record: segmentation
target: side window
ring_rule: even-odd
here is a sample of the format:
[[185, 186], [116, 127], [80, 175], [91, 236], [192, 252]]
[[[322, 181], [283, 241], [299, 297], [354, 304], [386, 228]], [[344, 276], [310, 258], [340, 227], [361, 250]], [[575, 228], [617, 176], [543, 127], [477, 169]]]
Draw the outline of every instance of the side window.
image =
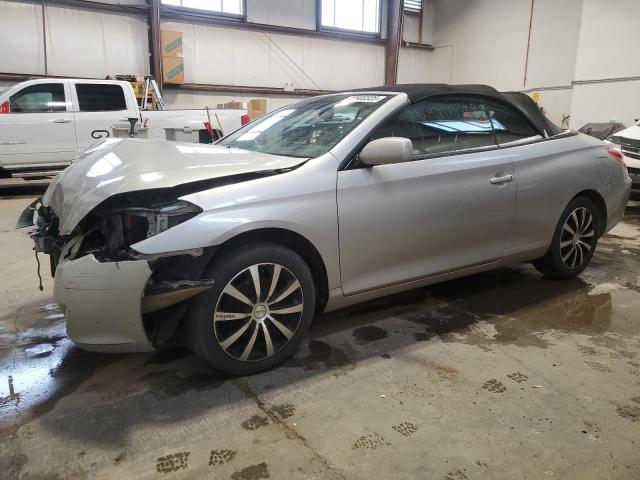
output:
[[124, 92], [120, 85], [110, 84], [86, 84], [76, 83], [76, 89], [80, 111], [87, 112], [113, 111], [126, 110], [126, 102]]
[[393, 137], [404, 137], [413, 140], [414, 157], [496, 145], [487, 112], [483, 104], [479, 101], [474, 99], [461, 97], [441, 97], [430, 99], [411, 105], [403, 110], [395, 117], [379, 127], [372, 138]]
[[485, 105], [488, 112], [491, 117], [497, 143], [502, 145], [527, 139], [542, 138], [533, 127], [521, 114], [510, 107], [499, 103], [488, 101], [484, 101]]
[[10, 97], [10, 109], [11, 113], [41, 113], [62, 112], [66, 111], [66, 106], [64, 88], [63, 83], [51, 83], [49, 84], [38, 84], [29, 86], [24, 88]]

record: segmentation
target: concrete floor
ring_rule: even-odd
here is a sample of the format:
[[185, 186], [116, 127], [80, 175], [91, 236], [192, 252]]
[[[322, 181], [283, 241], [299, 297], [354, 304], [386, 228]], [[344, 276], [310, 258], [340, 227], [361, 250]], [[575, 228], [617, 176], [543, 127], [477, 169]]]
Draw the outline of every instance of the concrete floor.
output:
[[578, 280], [546, 281], [529, 266], [504, 269], [398, 295], [318, 318], [297, 356], [274, 371], [248, 378], [223, 378], [182, 349], [149, 355], [101, 355], [79, 351], [65, 335], [63, 316], [52, 301], [52, 283], [43, 267], [44, 292], [38, 292], [33, 251], [26, 233], [12, 230], [19, 212], [33, 197], [0, 199], [0, 441], [0, 477], [29, 479], [98, 478], [229, 478], [237, 480], [305, 478], [474, 480], [479, 479], [639, 479], [640, 471], [640, 217], [631, 215], [602, 241], [591, 267]]

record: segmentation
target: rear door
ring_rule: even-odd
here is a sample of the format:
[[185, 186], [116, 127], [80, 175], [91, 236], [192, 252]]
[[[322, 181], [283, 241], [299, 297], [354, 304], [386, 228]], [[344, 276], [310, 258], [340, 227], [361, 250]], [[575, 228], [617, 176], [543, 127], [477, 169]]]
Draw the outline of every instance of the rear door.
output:
[[507, 235], [515, 208], [516, 196], [512, 163], [508, 150], [497, 148], [488, 110], [480, 100], [463, 97], [446, 97], [426, 100], [409, 106], [375, 131], [372, 138], [403, 137], [411, 139], [414, 146], [414, 161], [404, 163], [347, 169], [338, 173], [338, 200], [340, 257], [343, 292], [348, 295], [402, 283], [498, 260], [504, 255]]
[[128, 125], [128, 117], [138, 117], [138, 108], [132, 93], [124, 90], [130, 86], [116, 82], [112, 83], [85, 81], [72, 81], [71, 86], [76, 127], [78, 153], [83, 152], [99, 139], [112, 136], [112, 124]]
[[0, 164], [12, 168], [23, 166], [29, 167], [41, 165], [61, 165], [71, 162], [75, 157], [76, 140], [70, 98], [69, 86], [66, 81], [49, 80], [45, 82], [30, 82], [9, 97], [9, 114], [0, 114]]

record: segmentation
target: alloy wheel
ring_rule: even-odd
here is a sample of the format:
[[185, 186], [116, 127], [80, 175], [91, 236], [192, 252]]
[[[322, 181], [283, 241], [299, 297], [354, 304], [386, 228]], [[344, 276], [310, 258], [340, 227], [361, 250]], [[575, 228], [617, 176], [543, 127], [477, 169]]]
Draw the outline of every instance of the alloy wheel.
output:
[[289, 270], [281, 265], [273, 263], [259, 263], [246, 268], [232, 278], [222, 291], [215, 308], [213, 321], [216, 340], [226, 354], [237, 360], [250, 362], [263, 360], [272, 356], [284, 347], [294, 335], [302, 318], [304, 307], [304, 298], [302, 288], [296, 276]]
[[587, 261], [592, 250], [595, 238], [595, 227], [593, 215], [586, 207], [579, 207], [572, 211], [565, 221], [562, 230], [560, 238], [560, 253], [561, 259], [565, 266], [571, 269], [578, 268]]

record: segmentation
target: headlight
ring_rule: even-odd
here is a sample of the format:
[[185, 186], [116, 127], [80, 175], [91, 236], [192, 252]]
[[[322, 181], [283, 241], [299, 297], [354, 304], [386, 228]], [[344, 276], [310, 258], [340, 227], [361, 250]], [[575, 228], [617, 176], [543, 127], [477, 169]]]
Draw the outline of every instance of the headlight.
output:
[[152, 224], [150, 221], [149, 236], [151, 236], [163, 232], [198, 215], [202, 210], [197, 206], [185, 201], [178, 201], [176, 203], [160, 208], [155, 216], [155, 233], [152, 232]]
[[179, 200], [172, 203], [161, 205], [155, 208], [128, 208], [121, 211], [123, 220], [124, 234], [127, 239], [129, 244], [148, 238], [163, 232], [198, 215], [202, 210], [197, 206], [185, 201]]

